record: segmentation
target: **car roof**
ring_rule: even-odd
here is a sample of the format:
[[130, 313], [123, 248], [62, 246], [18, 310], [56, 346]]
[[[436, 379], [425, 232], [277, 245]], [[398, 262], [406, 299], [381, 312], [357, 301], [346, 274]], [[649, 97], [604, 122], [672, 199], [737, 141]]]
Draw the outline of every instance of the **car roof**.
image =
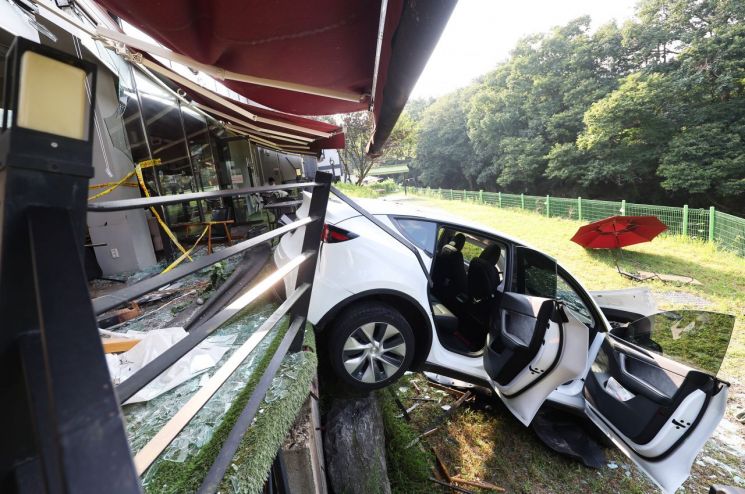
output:
[[452, 224], [456, 226], [461, 226], [467, 229], [476, 230], [499, 237], [514, 244], [523, 246], [540, 251], [540, 249], [536, 249], [523, 241], [497, 230], [488, 227], [482, 224], [465, 219], [459, 216], [444, 212], [440, 209], [430, 208], [415, 204], [407, 200], [398, 198], [381, 198], [379, 199], [355, 199], [355, 201], [372, 214], [377, 215], [388, 215], [400, 217], [412, 217]]

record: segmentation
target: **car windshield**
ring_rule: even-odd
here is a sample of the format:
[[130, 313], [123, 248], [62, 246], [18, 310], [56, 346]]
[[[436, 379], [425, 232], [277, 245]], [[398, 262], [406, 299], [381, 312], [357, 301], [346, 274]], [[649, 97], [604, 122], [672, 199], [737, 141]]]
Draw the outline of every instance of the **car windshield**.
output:
[[717, 374], [726, 353], [735, 322], [735, 316], [714, 312], [687, 310], [678, 310], [658, 313], [614, 329], [611, 333], [618, 337], [676, 361], [712, 375]]

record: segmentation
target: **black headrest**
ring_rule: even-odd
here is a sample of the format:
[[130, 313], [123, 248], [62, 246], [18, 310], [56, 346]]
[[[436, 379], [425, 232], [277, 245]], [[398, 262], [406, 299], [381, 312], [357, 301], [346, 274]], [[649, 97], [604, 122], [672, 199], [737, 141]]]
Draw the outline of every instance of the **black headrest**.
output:
[[484, 249], [479, 256], [479, 258], [491, 263], [494, 265], [498, 262], [501, 255], [501, 248], [496, 244], [491, 244]]
[[469, 265], [468, 276], [468, 283], [469, 295], [473, 298], [481, 300], [489, 298], [495, 295], [499, 282], [499, 275], [494, 262], [479, 257], [472, 259]]

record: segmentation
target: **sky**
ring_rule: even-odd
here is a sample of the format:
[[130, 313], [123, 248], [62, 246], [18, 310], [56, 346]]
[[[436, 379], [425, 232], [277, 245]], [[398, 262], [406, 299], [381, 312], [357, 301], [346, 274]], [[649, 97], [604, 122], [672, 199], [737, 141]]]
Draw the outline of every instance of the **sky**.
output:
[[620, 22], [632, 17], [636, 0], [459, 0], [446, 28], [412, 94], [412, 98], [436, 97], [467, 85], [478, 76], [488, 72], [507, 59], [510, 52], [520, 38], [529, 34], [548, 31], [554, 26], [564, 24], [573, 19], [585, 15], [591, 15], [592, 27], [596, 28], [613, 19]]

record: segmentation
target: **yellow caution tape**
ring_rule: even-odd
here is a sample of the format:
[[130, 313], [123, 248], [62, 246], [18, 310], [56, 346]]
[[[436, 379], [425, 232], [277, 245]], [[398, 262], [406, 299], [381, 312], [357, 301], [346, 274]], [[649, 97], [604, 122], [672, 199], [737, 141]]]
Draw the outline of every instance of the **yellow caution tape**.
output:
[[[171, 240], [188, 259], [192, 260], [189, 254], [179, 242], [176, 237], [163, 220], [154, 207], [150, 207], [150, 210], [162, 228]], [[151, 197], [148, 189], [144, 181], [141, 164], [138, 164], [135, 168], [136, 175], [141, 188], [146, 197]]]
[[190, 249], [184, 253], [171, 264], [161, 272], [163, 273], [161, 274], [169, 272], [172, 269], [178, 266], [196, 247], [202, 239], [209, 229], [209, 224], [203, 231]]
[[[90, 184], [88, 188], [91, 190], [104, 188], [109, 187], [117, 183], [115, 182], [108, 182], [104, 183], [91, 185]], [[134, 187], [139, 188], [139, 184], [136, 182], [126, 182], [120, 184], [121, 186], [130, 187]]]
[[120, 186], [139, 187], [136, 182], [127, 183], [127, 180], [135, 175], [137, 169], [144, 169], [162, 164], [160, 159], [152, 159], [150, 160], [146, 160], [139, 163], [135, 166], [135, 170], [131, 171], [118, 181], [99, 184], [89, 186], [89, 189], [96, 189], [108, 187], [107, 189], [99, 193], [89, 197], [88, 201], [94, 200], [110, 193], [118, 187]]
[[[125, 182], [135, 174], [135, 171], [132, 171], [123, 177], [123, 178], [116, 182], [113, 182], [113, 185], [109, 188], [99, 193], [89, 197], [88, 200], [89, 201], [99, 198], [106, 195], [110, 193]], [[88, 188], [99, 188], [96, 186], [92, 186]], [[109, 184], [100, 184], [100, 186], [104, 186]]]
[[[140, 187], [147, 198], [151, 197], [143, 177], [142, 170], [160, 165], [161, 159], [151, 159], [139, 162], [132, 171], [128, 173], [118, 181], [93, 185], [89, 186], [89, 189], [97, 189], [107, 187], [106, 189], [88, 198], [89, 201], [99, 198], [108, 194], [120, 186]], [[166, 273], [178, 265], [186, 258], [192, 260], [190, 253], [196, 246], [203, 237], [207, 230], [207, 228], [203, 231], [196, 243], [187, 251], [180, 243], [154, 207], [149, 208], [163, 230], [182, 253], [182, 255], [162, 272]], [[132, 176], [136, 176], [137, 182], [126, 183]]]

